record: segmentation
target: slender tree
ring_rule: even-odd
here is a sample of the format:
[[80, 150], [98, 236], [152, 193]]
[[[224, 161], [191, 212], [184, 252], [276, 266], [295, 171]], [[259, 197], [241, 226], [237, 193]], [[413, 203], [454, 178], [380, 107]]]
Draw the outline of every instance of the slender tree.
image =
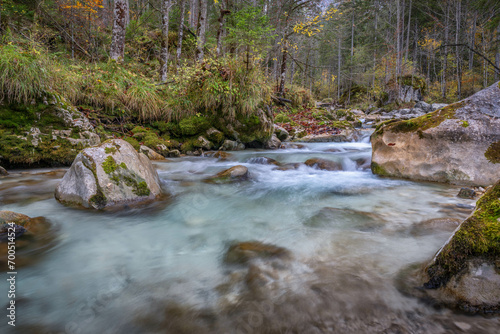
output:
[[162, 0], [161, 10], [162, 24], [162, 37], [161, 41], [160, 64], [160, 81], [165, 82], [167, 78], [168, 69], [169, 51], [168, 39], [169, 29], [169, 20], [170, 10], [172, 6], [172, 0]]
[[204, 57], [204, 49], [206, 42], [206, 31], [207, 9], [208, 5], [206, 0], [199, 0], [199, 13], [198, 30], [197, 53], [196, 57], [198, 62], [203, 61]]
[[129, 8], [127, 0], [115, 0], [114, 9], [114, 17], [112, 35], [112, 42], [111, 46], [110, 55], [111, 59], [115, 60], [124, 59], [125, 41], [125, 36], [127, 23], [129, 15]]

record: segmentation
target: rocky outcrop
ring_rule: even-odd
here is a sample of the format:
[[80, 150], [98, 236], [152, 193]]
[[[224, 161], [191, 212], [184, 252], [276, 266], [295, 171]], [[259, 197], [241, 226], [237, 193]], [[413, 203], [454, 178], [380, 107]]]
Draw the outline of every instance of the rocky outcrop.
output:
[[9, 174], [6, 169], [1, 166], [0, 167], [0, 176], [4, 176], [9, 175]]
[[425, 271], [426, 275], [425, 287], [432, 290], [426, 291], [430, 296], [444, 303], [469, 311], [500, 312], [500, 181], [499, 181], [479, 199], [474, 213], [462, 223], [446, 243], [438, 252]]
[[341, 129], [336, 133], [328, 133], [316, 135], [314, 134], [308, 135], [298, 139], [293, 140], [295, 141], [304, 142], [346, 142], [355, 141], [360, 138], [360, 132], [355, 129]]
[[134, 203], [154, 200], [161, 192], [158, 174], [147, 157], [141, 153], [137, 153], [131, 145], [123, 140], [110, 140], [98, 146], [86, 149], [80, 152], [56, 189], [55, 196], [58, 201], [64, 204], [82, 206], [88, 208], [100, 209]]
[[245, 149], [245, 145], [236, 141], [227, 140], [226, 139], [220, 148], [220, 150], [225, 151], [234, 151], [243, 150]]
[[416, 180], [425, 180], [467, 185], [488, 185], [493, 183], [499, 178], [500, 161], [500, 89], [497, 83], [460, 102], [448, 106], [428, 114], [409, 120], [383, 123], [374, 133], [371, 138], [373, 150], [372, 165], [372, 172], [379, 175], [398, 177]]
[[0, 126], [0, 163], [7, 168], [19, 167], [70, 165], [80, 150], [100, 143], [100, 138], [95, 132], [93, 127], [87, 118], [65, 99], [59, 95], [46, 93], [44, 97], [30, 105], [12, 104], [0, 105], [0, 118], [3, 122]]

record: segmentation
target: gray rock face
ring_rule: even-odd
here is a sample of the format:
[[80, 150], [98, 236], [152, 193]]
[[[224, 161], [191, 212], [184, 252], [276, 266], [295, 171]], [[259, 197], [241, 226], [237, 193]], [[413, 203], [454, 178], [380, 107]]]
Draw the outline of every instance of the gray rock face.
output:
[[0, 166], [0, 176], [5, 176], [10, 174], [4, 169], [4, 168]]
[[140, 148], [140, 152], [147, 156], [150, 160], [163, 160], [164, 158], [165, 157], [160, 154], [155, 152], [155, 151], [148, 147], [143, 145], [141, 145]]
[[289, 134], [287, 130], [282, 127], [278, 126], [279, 125], [274, 125], [274, 132], [277, 137], [280, 141], [285, 141], [289, 138]]
[[130, 144], [122, 140], [110, 140], [96, 147], [88, 148], [80, 152], [56, 189], [55, 194], [56, 199], [63, 204], [78, 205], [89, 208], [101, 209], [123, 204], [154, 200], [161, 192], [158, 174], [147, 157], [141, 153], [137, 153]]
[[220, 150], [225, 151], [234, 151], [243, 150], [245, 149], [245, 145], [241, 143], [234, 141], [229, 140], [225, 140], [223, 144], [220, 149]]
[[394, 122], [383, 126], [372, 135], [372, 146], [373, 150], [372, 165], [372, 171], [376, 174], [418, 180], [426, 180], [465, 185], [489, 185], [494, 183], [500, 175], [500, 88], [496, 84], [462, 101], [438, 110], [432, 113], [407, 121]]
[[405, 85], [400, 88], [399, 93], [399, 100], [405, 102], [417, 101], [421, 101], [423, 97], [421, 92], [420, 89], [415, 89], [414, 87]]
[[270, 149], [279, 149], [281, 145], [281, 142], [276, 135], [277, 134], [273, 134], [271, 138], [269, 140], [265, 145], [265, 148]]

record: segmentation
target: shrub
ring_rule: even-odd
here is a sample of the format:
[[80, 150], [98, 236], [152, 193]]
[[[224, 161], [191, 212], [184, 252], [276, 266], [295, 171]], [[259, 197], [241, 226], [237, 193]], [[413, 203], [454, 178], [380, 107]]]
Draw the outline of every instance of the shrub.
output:
[[314, 98], [310, 90], [300, 86], [294, 85], [285, 87], [285, 97], [291, 100], [293, 108], [304, 107], [310, 107], [314, 106]]

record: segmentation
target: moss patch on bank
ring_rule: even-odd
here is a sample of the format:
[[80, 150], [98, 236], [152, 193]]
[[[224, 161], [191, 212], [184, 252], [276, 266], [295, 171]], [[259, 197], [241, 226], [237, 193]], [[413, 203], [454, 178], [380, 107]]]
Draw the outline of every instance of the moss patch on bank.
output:
[[477, 257], [494, 262], [500, 257], [500, 180], [495, 185], [482, 196], [477, 202], [476, 209], [472, 215], [462, 223], [459, 229], [448, 243], [444, 247], [437, 256], [433, 264], [426, 269], [429, 276], [429, 280], [424, 286], [427, 288], [437, 288], [445, 284], [455, 275], [459, 274], [466, 266], [468, 260], [472, 258]]
[[489, 146], [484, 155], [489, 162], [494, 163], [500, 163], [500, 141], [493, 143]]

